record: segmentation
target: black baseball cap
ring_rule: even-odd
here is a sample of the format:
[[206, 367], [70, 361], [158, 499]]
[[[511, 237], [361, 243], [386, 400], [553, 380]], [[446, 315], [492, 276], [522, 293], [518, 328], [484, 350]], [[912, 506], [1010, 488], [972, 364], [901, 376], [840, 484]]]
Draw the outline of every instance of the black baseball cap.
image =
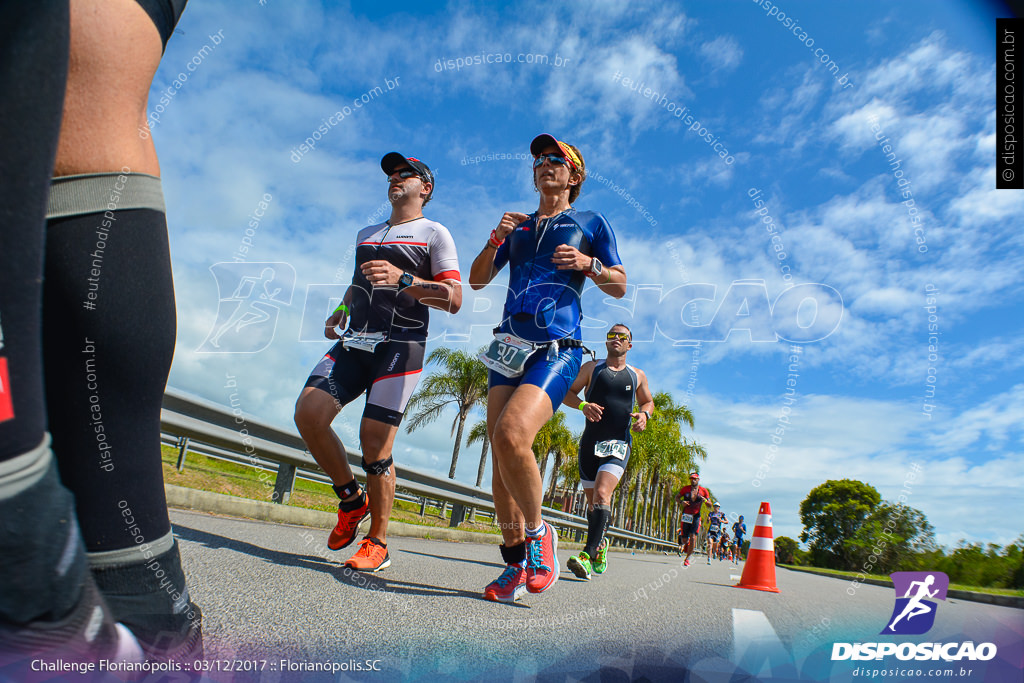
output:
[[385, 174], [389, 176], [394, 172], [396, 168], [404, 164], [410, 166], [425, 181], [434, 186], [434, 178], [432, 173], [428, 166], [423, 162], [413, 157], [406, 157], [397, 152], [390, 152], [383, 157], [381, 161], [381, 167]]

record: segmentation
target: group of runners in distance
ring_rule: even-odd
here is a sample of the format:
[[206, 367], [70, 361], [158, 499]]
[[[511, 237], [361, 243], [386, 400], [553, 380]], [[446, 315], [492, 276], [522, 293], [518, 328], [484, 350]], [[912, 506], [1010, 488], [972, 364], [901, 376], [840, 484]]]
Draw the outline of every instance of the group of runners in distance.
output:
[[690, 474], [690, 485], [681, 488], [676, 497], [684, 504], [677, 538], [680, 556], [685, 552], [684, 566], [689, 566], [691, 557], [696, 549], [696, 543], [701, 527], [701, 511], [706, 502], [713, 507], [708, 516], [707, 545], [707, 563], [711, 565], [712, 559], [717, 557], [720, 561], [725, 559], [741, 561], [744, 539], [747, 530], [742, 514], [731, 527], [733, 534], [730, 540], [728, 520], [718, 501], [711, 504], [709, 490], [699, 485], [699, 473], [694, 472]]
[[[468, 280], [473, 289], [485, 288], [506, 265], [510, 272], [503, 312], [492, 341], [479, 358], [488, 369], [487, 427], [493, 455], [492, 489], [505, 569], [484, 590], [485, 599], [512, 603], [526, 592], [541, 593], [559, 579], [557, 531], [542, 519], [542, 479], [532, 448], [537, 433], [562, 404], [580, 410], [587, 421], [579, 448], [580, 477], [587, 501], [588, 532], [584, 549], [568, 561], [568, 568], [583, 580], [607, 570], [607, 542], [604, 536], [611, 517], [611, 496], [626, 467], [632, 446], [631, 432], [644, 430], [655, 409], [646, 374], [625, 362], [633, 341], [629, 327], [615, 323], [606, 334], [607, 358], [583, 363], [581, 293], [588, 278], [609, 297], [620, 298], [626, 293], [626, 275], [611, 227], [602, 215], [572, 207], [586, 178], [585, 162], [578, 148], [542, 133], [531, 142], [534, 183], [541, 198], [536, 213], [505, 212], [472, 262]], [[370, 515], [369, 531], [345, 566], [362, 571], [378, 571], [390, 566], [386, 531], [396, 489], [392, 448], [403, 414], [422, 370], [430, 307], [456, 314], [463, 299], [456, 247], [448, 230], [422, 213], [434, 190], [434, 176], [425, 162], [392, 151], [381, 159], [393, 212], [386, 222], [362, 229], [357, 235], [355, 273], [341, 303], [325, 323], [325, 336], [337, 342], [311, 372], [296, 404], [295, 423], [315, 460], [331, 478], [339, 500], [338, 519], [327, 546], [338, 551], [355, 542], [359, 524]], [[365, 392], [366, 398], [359, 433], [367, 489], [356, 483], [342, 443], [330, 425], [344, 406]]]

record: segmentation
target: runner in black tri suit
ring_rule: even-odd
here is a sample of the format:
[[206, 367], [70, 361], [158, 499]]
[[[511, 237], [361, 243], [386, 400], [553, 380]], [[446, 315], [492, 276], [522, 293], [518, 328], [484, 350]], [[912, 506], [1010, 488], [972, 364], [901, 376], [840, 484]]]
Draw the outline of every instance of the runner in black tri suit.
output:
[[[624, 324], [616, 324], [608, 331], [606, 344], [609, 356], [603, 361], [591, 361], [583, 365], [563, 403], [581, 410], [588, 419], [579, 445], [579, 463], [581, 482], [588, 501], [587, 517], [589, 526], [586, 544], [582, 552], [568, 560], [568, 568], [579, 578], [589, 580], [592, 571], [600, 575], [607, 569], [607, 545], [604, 533], [611, 517], [611, 496], [627, 465], [631, 447], [631, 431], [643, 431], [653, 412], [654, 404], [645, 372], [626, 364], [626, 354], [632, 346], [630, 330]], [[579, 392], [584, 389], [585, 400], [580, 401]], [[640, 403], [638, 412], [634, 412], [634, 404]]]
[[[391, 565], [386, 543], [387, 524], [393, 505], [395, 486], [392, 446], [401, 420], [422, 369], [427, 332], [428, 306], [453, 313], [460, 309], [462, 298], [458, 260], [452, 236], [442, 224], [426, 219], [421, 212], [435, 186], [431, 170], [420, 160], [393, 152], [384, 156], [380, 164], [387, 178], [392, 212], [388, 222], [363, 228], [357, 235], [354, 276], [341, 304], [326, 321], [325, 337], [339, 340], [313, 370], [296, 404], [295, 423], [315, 460], [331, 478], [339, 500], [338, 522], [328, 539], [328, 547], [337, 551], [349, 545], [355, 538], [359, 523], [369, 514], [371, 519], [370, 531], [346, 566], [363, 571], [378, 571]], [[360, 440], [369, 499], [359, 487], [348, 464], [344, 446], [330, 426], [342, 407], [365, 393], [366, 401], [360, 426]]]

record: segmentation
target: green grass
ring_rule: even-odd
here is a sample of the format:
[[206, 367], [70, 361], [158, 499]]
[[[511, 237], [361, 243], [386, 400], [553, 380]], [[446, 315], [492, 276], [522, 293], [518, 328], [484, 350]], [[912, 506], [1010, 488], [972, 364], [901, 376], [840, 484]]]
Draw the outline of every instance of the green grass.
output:
[[[1007, 589], [975, 586], [951, 583], [949, 586], [950, 589], [1009, 596], [1024, 597], [1024, 590], [1020, 589]], [[852, 579], [857, 577], [859, 573], [855, 572], [794, 565], [779, 564], [778, 566], [793, 569], [809, 569], [821, 573], [850, 578]], [[888, 575], [872, 574], [866, 574], [870, 578], [885, 581], [891, 584], [891, 580]]]
[[[271, 502], [276, 472], [228, 462], [188, 452], [184, 469], [180, 474], [176, 469], [178, 450], [174, 447], [164, 445], [162, 449], [164, 480], [169, 484], [241, 497], [259, 501]], [[297, 479], [288, 504], [297, 507], [333, 512], [337, 510], [338, 499], [331, 487], [325, 484]], [[419, 504], [396, 500], [390, 520], [430, 527], [448, 527], [450, 511], [442, 518], [438, 507], [428, 506], [425, 516], [419, 516]], [[473, 523], [465, 522], [457, 528], [499, 535], [498, 529], [490, 523]]]

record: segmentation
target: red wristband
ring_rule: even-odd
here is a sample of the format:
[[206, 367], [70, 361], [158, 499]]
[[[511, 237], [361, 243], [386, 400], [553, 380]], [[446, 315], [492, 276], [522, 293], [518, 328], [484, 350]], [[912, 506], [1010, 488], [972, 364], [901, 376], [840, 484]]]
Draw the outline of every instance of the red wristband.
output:
[[489, 243], [496, 248], [500, 247], [503, 244], [504, 240], [498, 241], [496, 238], [496, 231], [492, 229], [489, 239]]

